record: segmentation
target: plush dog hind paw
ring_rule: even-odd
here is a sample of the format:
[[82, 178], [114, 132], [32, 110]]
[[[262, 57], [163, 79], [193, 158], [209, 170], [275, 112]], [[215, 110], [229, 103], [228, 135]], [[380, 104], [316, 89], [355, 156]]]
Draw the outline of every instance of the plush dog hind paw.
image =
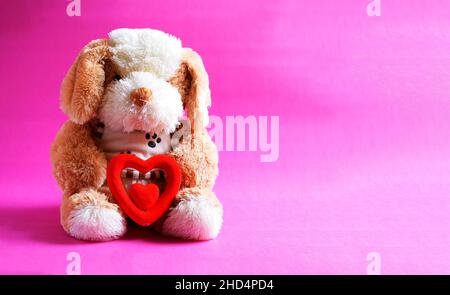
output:
[[[87, 204], [80, 204], [73, 209], [68, 216], [67, 225], [67, 230], [70, 235], [78, 239], [94, 241], [106, 241], [116, 239], [122, 236], [126, 231], [126, 220], [119, 211], [116, 204], [107, 203], [103, 200], [94, 200], [90, 199]], [[91, 193], [100, 194], [100, 193], [91, 191]], [[76, 195], [71, 197], [77, 197]]]
[[126, 231], [126, 222], [119, 212], [115, 210], [89, 205], [80, 209], [76, 209], [69, 215], [68, 226], [69, 234], [78, 239], [96, 241], [106, 241], [116, 239], [122, 236]]
[[223, 210], [221, 205], [214, 195], [205, 196], [201, 195], [199, 196], [187, 196], [182, 198], [179, 202], [170, 212], [162, 225], [161, 231], [163, 234], [179, 238], [191, 240], [207, 240], [214, 239], [219, 233], [222, 225], [223, 217]]

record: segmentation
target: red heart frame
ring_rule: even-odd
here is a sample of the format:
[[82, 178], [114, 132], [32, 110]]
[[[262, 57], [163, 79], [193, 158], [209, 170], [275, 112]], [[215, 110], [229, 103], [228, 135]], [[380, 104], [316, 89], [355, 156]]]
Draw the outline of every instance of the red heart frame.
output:
[[[107, 183], [113, 196], [125, 214], [141, 226], [148, 226], [156, 221], [168, 210], [180, 187], [181, 183], [181, 174], [179, 166], [173, 157], [166, 155], [156, 155], [146, 160], [143, 160], [133, 155], [127, 154], [121, 154], [114, 157], [109, 161], [107, 169]], [[125, 189], [121, 177], [121, 171], [126, 168], [132, 168], [144, 174], [156, 168], [164, 170], [166, 179], [166, 187], [164, 191], [159, 197], [155, 204], [148, 210], [143, 210], [137, 207]]]

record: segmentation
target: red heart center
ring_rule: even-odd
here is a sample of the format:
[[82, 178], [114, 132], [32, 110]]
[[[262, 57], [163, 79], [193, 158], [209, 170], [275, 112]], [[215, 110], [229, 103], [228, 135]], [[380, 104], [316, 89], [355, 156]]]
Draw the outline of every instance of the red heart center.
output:
[[130, 198], [136, 205], [139, 209], [146, 211], [152, 208], [156, 203], [159, 197], [160, 192], [158, 186], [152, 183], [146, 185], [137, 183], [131, 185], [128, 191]]
[[[179, 189], [181, 182], [181, 173], [178, 165], [173, 157], [166, 155], [156, 155], [146, 160], [143, 160], [133, 155], [127, 154], [121, 154], [114, 157], [109, 161], [107, 169], [107, 182], [111, 192], [118, 204], [128, 217], [129, 217], [141, 226], [149, 226], [160, 218], [169, 208]], [[154, 184], [148, 184], [146, 185], [137, 183], [130, 186], [128, 194], [123, 184], [121, 177], [121, 171], [126, 168], [132, 168], [144, 174], [156, 168], [164, 171], [166, 180], [166, 186], [161, 196], [158, 187]]]

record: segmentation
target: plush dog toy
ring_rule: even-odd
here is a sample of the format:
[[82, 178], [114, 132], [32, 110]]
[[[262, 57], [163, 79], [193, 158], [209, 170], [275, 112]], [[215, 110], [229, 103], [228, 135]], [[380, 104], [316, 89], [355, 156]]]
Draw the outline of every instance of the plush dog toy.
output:
[[[61, 208], [61, 223], [66, 232], [77, 239], [99, 241], [117, 239], [125, 233], [127, 228], [127, 218], [114, 199], [106, 182], [107, 163], [115, 156], [122, 153], [132, 154], [142, 159], [147, 159], [155, 155], [164, 154], [173, 156], [181, 170], [181, 186], [169, 210], [152, 227], [163, 234], [185, 239], [204, 240], [215, 238], [221, 229], [223, 211], [222, 206], [212, 190], [218, 171], [218, 152], [206, 130], [208, 122], [208, 108], [211, 102], [208, 77], [200, 56], [191, 49], [183, 48], [179, 39], [158, 30], [144, 29], [118, 29], [111, 32], [108, 39], [94, 40], [84, 47], [69, 70], [61, 85], [61, 109], [71, 119], [63, 125], [51, 147], [51, 158], [54, 176], [63, 192]], [[132, 183], [157, 181], [164, 178], [163, 172], [156, 170], [143, 174], [135, 170], [123, 170], [122, 177], [125, 187]], [[174, 145], [174, 134], [188, 128], [188, 132], [181, 133]], [[188, 120], [181, 121], [185, 113]]]

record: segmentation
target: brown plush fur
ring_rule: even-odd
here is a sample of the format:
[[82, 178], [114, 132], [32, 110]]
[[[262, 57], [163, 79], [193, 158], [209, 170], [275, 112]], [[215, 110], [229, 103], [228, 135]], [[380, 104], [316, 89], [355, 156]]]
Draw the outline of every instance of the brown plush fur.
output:
[[[61, 91], [61, 108], [71, 119], [63, 125], [51, 147], [51, 157], [54, 175], [63, 192], [63, 199], [61, 207], [61, 222], [65, 231], [70, 232], [68, 218], [72, 210], [94, 203], [106, 208], [114, 209], [120, 212], [120, 208], [114, 203], [108, 188], [104, 186], [105, 182], [107, 161], [103, 152], [97, 145], [90, 127], [90, 122], [96, 118], [98, 108], [101, 104], [105, 86], [114, 78], [114, 66], [109, 59], [110, 53], [107, 40], [95, 40], [88, 44], [81, 52], [67, 74], [62, 84]], [[169, 81], [178, 88], [183, 100], [192, 128], [191, 141], [187, 140], [177, 147], [171, 153], [180, 165], [182, 173], [182, 186], [172, 207], [173, 209], [186, 195], [209, 198], [212, 203], [222, 210], [222, 206], [212, 190], [218, 171], [218, 153], [207, 132], [203, 126], [201, 109], [199, 107], [199, 92], [205, 94], [206, 104], [210, 105], [208, 78], [200, 57], [193, 51], [185, 48], [185, 54], [179, 70]]]
[[204, 102], [207, 107], [211, 106], [211, 101], [209, 89], [209, 79], [200, 56], [197, 53], [190, 49], [186, 49], [184, 56], [184, 61], [187, 66], [188, 72], [190, 77], [188, 78], [190, 86], [190, 89], [184, 99], [187, 109], [188, 118], [189, 118], [192, 130], [192, 134], [193, 138], [192, 143], [196, 143], [195, 137], [199, 136], [203, 136], [204, 126], [202, 110], [200, 107], [200, 95], [203, 95]]
[[103, 96], [105, 77], [105, 60], [111, 55], [107, 44], [107, 40], [95, 40], [88, 44], [82, 51], [75, 62], [70, 69], [62, 83], [61, 92], [61, 109], [76, 123], [83, 124], [94, 118], [96, 112], [102, 100]]
[[80, 125], [70, 121], [65, 123], [57, 135], [55, 140], [51, 148], [51, 160], [53, 164], [53, 169], [54, 175], [59, 185], [65, 194], [73, 194], [85, 188], [99, 188], [105, 180], [106, 176], [106, 170], [107, 162], [104, 154], [97, 146], [91, 134], [91, 131], [88, 124]]
[[203, 131], [195, 140], [196, 144], [194, 145], [188, 141], [180, 145], [176, 148], [170, 154], [174, 156], [181, 168], [182, 174], [182, 186], [185, 187], [192, 188], [197, 187], [201, 189], [212, 188], [218, 173], [218, 160], [216, 147], [212, 142], [206, 131]]

